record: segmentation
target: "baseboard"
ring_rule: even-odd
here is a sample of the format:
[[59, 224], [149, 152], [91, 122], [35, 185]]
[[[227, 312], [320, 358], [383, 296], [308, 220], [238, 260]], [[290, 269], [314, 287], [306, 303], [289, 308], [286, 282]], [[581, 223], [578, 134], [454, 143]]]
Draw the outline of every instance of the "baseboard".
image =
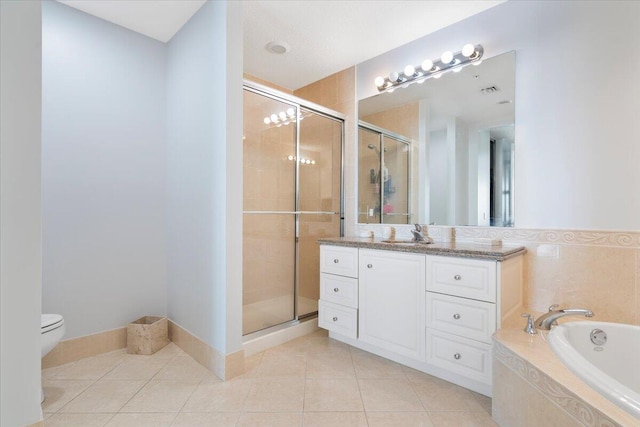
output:
[[94, 356], [127, 347], [127, 328], [123, 327], [94, 334], [62, 341], [48, 354], [42, 360], [42, 369], [49, 368], [73, 362], [88, 357]]
[[[221, 353], [191, 333], [169, 319], [169, 339], [193, 358], [212, 372], [221, 379], [228, 380], [244, 373], [244, 360], [246, 349], [242, 349], [226, 355]], [[73, 362], [88, 357], [94, 356], [127, 347], [127, 329], [125, 325], [125, 327], [62, 341], [46, 356], [42, 360], [42, 369], [49, 368]], [[318, 328], [308, 323], [300, 328], [293, 329], [274, 341], [273, 337], [260, 343], [249, 346], [253, 352], [262, 351], [258, 349], [266, 345], [269, 347], [309, 333]]]
[[169, 319], [169, 339], [186, 353], [192, 357], [202, 365], [211, 371], [217, 376], [225, 381], [240, 375], [244, 372], [244, 349], [225, 355], [221, 353], [185, 329], [181, 327]]

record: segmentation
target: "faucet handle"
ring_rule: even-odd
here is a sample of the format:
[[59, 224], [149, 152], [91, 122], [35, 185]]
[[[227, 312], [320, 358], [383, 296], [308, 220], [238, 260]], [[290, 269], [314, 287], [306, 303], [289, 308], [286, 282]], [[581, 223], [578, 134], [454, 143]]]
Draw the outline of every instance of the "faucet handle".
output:
[[422, 226], [419, 224], [418, 223], [414, 224], [414, 226], [416, 231], [421, 232], [422, 230]]
[[527, 324], [525, 328], [524, 327], [524, 331], [531, 335], [536, 334], [538, 333], [534, 325], [533, 317], [531, 314], [527, 313], [523, 313], [522, 312], [521, 317], [527, 318]]
[[553, 311], [559, 307], [559, 304], [554, 304], [550, 306], [549, 306], [548, 310], [549, 312]]

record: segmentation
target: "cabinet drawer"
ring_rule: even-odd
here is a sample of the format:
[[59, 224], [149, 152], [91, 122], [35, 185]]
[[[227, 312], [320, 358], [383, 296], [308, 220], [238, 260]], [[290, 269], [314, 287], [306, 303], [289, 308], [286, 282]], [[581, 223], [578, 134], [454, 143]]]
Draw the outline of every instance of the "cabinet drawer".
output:
[[496, 302], [496, 261], [451, 258], [436, 256], [427, 256], [427, 280], [426, 284], [427, 290], [451, 295], [491, 302]]
[[320, 300], [319, 302], [318, 317], [318, 326], [325, 329], [344, 335], [351, 338], [357, 338], [357, 309], [343, 306]]
[[496, 304], [427, 292], [426, 299], [426, 323], [428, 328], [436, 329], [440, 331], [451, 333], [490, 344], [492, 335], [496, 327]]
[[338, 304], [354, 308], [358, 308], [358, 279], [323, 273], [321, 273], [320, 282], [320, 299], [324, 301]]
[[334, 246], [322, 245], [320, 252], [320, 271], [323, 273], [327, 273], [356, 278], [358, 277], [358, 249], [354, 248]]
[[432, 329], [427, 328], [426, 332], [427, 362], [439, 367], [487, 384], [491, 384], [491, 346], [486, 344], [440, 332]]

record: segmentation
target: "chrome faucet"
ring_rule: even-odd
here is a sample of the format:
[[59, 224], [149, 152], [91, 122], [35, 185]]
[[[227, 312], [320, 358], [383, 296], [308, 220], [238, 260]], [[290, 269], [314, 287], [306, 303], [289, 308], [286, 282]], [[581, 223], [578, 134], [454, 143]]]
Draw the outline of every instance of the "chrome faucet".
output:
[[557, 303], [549, 307], [548, 312], [542, 315], [536, 319], [535, 324], [536, 329], [545, 330], [550, 330], [552, 326], [557, 325], [557, 320], [563, 317], [570, 315], [583, 315], [586, 317], [593, 317], [594, 313], [590, 310], [586, 309], [573, 309], [569, 308], [563, 309], [556, 309], [560, 306]]
[[413, 237], [412, 241], [418, 243], [433, 243], [433, 239], [429, 237], [424, 235], [423, 231], [423, 227], [419, 224], [414, 224], [415, 229], [410, 230], [413, 235]]

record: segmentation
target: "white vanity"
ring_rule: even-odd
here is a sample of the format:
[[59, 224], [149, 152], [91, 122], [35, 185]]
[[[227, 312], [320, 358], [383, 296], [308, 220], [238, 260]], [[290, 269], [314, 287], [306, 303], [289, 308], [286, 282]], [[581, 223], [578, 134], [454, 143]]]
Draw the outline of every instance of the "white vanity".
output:
[[523, 247], [516, 247], [447, 243], [427, 245], [420, 244], [410, 245], [375, 242], [368, 239], [344, 238], [320, 240], [320, 276], [319, 326], [330, 331], [330, 337], [449, 381], [491, 397], [491, 336], [500, 326], [502, 320], [522, 306], [522, 256], [525, 251]]

